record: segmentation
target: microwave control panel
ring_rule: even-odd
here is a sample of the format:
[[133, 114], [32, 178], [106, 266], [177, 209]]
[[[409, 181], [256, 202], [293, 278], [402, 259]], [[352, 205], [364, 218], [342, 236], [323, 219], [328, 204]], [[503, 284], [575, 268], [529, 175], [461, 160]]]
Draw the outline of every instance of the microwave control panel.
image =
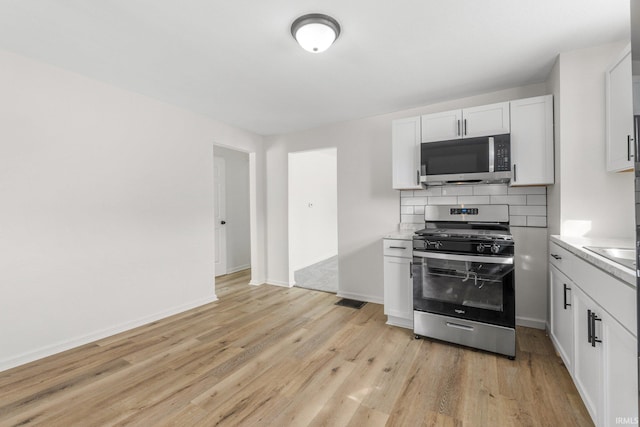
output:
[[507, 141], [496, 141], [494, 148], [495, 152], [494, 165], [494, 171], [498, 172], [505, 171], [510, 171], [510, 143]]

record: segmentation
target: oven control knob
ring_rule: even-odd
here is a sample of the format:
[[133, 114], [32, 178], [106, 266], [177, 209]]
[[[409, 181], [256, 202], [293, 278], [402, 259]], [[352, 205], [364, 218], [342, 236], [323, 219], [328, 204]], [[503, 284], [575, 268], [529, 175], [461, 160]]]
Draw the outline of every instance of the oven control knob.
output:
[[479, 244], [477, 247], [477, 252], [481, 253], [484, 252], [485, 246], [483, 244]]
[[491, 248], [491, 252], [495, 254], [497, 254], [498, 253], [500, 249], [500, 245], [496, 244], [492, 244]]
[[443, 245], [441, 241], [436, 241], [434, 245], [436, 249], [440, 249]]

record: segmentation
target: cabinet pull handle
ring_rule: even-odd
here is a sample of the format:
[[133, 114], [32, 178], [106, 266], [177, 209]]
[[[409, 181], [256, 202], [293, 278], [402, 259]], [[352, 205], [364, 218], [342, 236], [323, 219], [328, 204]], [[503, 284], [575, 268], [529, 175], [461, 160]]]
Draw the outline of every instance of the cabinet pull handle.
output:
[[416, 176], [416, 185], [420, 185], [420, 171], [418, 168]]
[[517, 181], [517, 175], [516, 164], [513, 164], [513, 180], [514, 182]]
[[592, 319], [592, 314], [591, 310], [587, 310], [587, 316], [588, 338], [588, 342], [591, 343], [592, 341], [592, 324], [591, 317]]
[[563, 288], [564, 300], [564, 308], [566, 311], [567, 307], [569, 307], [572, 305], [569, 303], [567, 303], [567, 291], [569, 291], [572, 289], [568, 287], [567, 284], [563, 284], [564, 290]]
[[450, 322], [446, 322], [446, 326], [453, 328], [465, 330], [469, 331], [473, 331], [475, 329], [471, 326], [470, 326], [454, 323]]
[[457, 123], [457, 136], [460, 136], [461, 132], [460, 134], [460, 121], [458, 118]]
[[410, 265], [410, 277], [412, 280], [413, 276], [413, 262], [410, 262], [409, 267]]
[[468, 130], [467, 129], [467, 121], [468, 120], [464, 119], [463, 130], [464, 128], [464, 135], [467, 135]]
[[602, 340], [601, 340], [596, 337], [595, 324], [596, 321], [601, 321], [602, 319], [597, 317], [595, 313], [593, 311], [591, 314], [591, 320], [592, 340], [591, 338], [592, 347], [596, 347], [596, 343], [602, 343]]
[[550, 254], [553, 258], [557, 260], [561, 260], [563, 258], [559, 255], [555, 254]]
[[631, 153], [631, 135], [627, 135], [627, 160], [630, 161], [632, 156]]
[[407, 249], [407, 248], [400, 246], [389, 246], [390, 249]]

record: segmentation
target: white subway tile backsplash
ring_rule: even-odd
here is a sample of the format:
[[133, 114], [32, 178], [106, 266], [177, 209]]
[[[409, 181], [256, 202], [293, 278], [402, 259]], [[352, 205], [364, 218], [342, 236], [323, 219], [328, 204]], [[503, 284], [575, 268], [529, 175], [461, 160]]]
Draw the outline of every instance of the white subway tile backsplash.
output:
[[547, 204], [546, 199], [546, 195], [528, 195], [526, 196], [527, 200], [527, 205], [545, 205]]
[[429, 197], [428, 200], [428, 204], [431, 205], [439, 205], [456, 204], [458, 203], [457, 198], [456, 196], [444, 196], [440, 197]]
[[401, 206], [400, 211], [401, 214], [406, 214], [413, 215], [414, 213], [414, 206]]
[[401, 215], [401, 222], [404, 223], [412, 223], [416, 224], [420, 223], [424, 223], [424, 216], [422, 215]]
[[486, 195], [484, 196], [458, 196], [458, 204], [490, 204], [490, 196]]
[[532, 194], [542, 194], [546, 195], [546, 187], [543, 187], [537, 186], [535, 187], [508, 187], [508, 194], [520, 195], [525, 194], [525, 195]]
[[507, 195], [507, 186], [504, 184], [488, 184], [486, 185], [477, 185], [473, 186], [473, 195]]
[[526, 205], [526, 195], [500, 195], [498, 196], [490, 196], [491, 200], [490, 204], [499, 204], [520, 205]]
[[527, 217], [525, 216], [515, 216], [511, 215], [510, 218], [510, 226], [526, 226], [527, 224]]
[[417, 197], [436, 196], [441, 196], [442, 194], [442, 187], [437, 186], [435, 187], [429, 187], [423, 190], [415, 190], [413, 194]]
[[426, 205], [427, 203], [427, 197], [413, 197], [409, 198], [406, 198], [401, 200], [401, 204], [404, 205]]
[[515, 215], [536, 216], [546, 216], [546, 206], [510, 206], [510, 215]]
[[442, 196], [469, 196], [473, 194], [473, 190], [472, 186], [468, 185], [460, 185], [458, 186], [446, 186], [442, 187]]
[[401, 217], [401, 224], [407, 224], [411, 226], [417, 226], [424, 223], [424, 217], [425, 205], [488, 204], [508, 204], [510, 208], [510, 225], [521, 227], [547, 227], [546, 204], [547, 204], [546, 187], [510, 187], [506, 184], [479, 184], [475, 185], [453, 186], [435, 186], [420, 190], [409, 190], [401, 191], [400, 203]]
[[527, 226], [532, 227], [547, 227], [547, 220], [546, 216], [527, 216]]

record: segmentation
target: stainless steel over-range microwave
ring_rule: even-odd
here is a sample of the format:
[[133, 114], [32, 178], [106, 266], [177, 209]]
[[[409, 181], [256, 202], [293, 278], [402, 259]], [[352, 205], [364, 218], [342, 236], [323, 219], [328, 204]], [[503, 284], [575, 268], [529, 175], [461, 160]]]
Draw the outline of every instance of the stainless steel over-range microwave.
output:
[[507, 182], [511, 179], [511, 151], [509, 134], [423, 143], [421, 145], [421, 173], [420, 182], [426, 185], [440, 185], [448, 183], [484, 183]]

